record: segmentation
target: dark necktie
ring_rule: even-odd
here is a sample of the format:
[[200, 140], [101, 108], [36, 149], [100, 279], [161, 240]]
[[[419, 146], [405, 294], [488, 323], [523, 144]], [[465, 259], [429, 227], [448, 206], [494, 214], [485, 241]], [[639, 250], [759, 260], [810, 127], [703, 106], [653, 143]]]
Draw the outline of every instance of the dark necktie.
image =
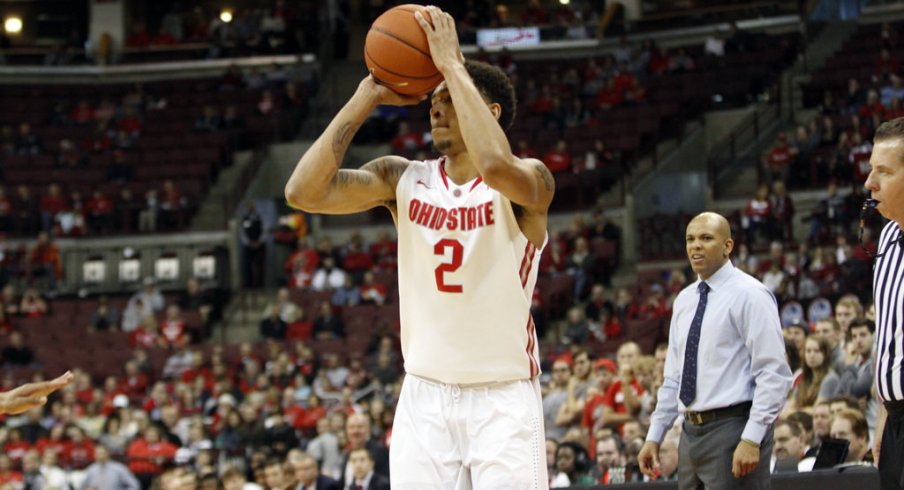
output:
[[692, 403], [696, 396], [697, 365], [698, 355], [698, 351], [702, 322], [707, 302], [707, 298], [709, 287], [706, 283], [701, 281], [698, 286], [699, 299], [696, 311], [689, 332], [686, 345], [679, 397], [682, 403], [687, 407]]

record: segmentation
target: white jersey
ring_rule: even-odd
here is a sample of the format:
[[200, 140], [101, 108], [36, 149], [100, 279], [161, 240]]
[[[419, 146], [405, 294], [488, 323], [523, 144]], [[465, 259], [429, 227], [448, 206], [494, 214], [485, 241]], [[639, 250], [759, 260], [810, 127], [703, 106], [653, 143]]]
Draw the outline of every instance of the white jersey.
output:
[[542, 246], [539, 250], [521, 232], [508, 199], [478, 178], [459, 187], [446, 176], [442, 159], [424, 162], [412, 161], [397, 184], [398, 270], [400, 300], [401, 342], [406, 372], [445, 383], [464, 384], [530, 379], [540, 374], [538, 342], [530, 310]]

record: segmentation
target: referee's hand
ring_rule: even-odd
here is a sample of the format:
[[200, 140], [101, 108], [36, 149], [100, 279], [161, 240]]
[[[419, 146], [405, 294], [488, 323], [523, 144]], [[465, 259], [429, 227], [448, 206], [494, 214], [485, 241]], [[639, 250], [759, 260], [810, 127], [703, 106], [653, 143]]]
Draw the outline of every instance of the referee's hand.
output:
[[642, 473], [653, 480], [658, 479], [660, 472], [660, 463], [659, 454], [660, 448], [658, 443], [651, 441], [646, 441], [638, 455], [637, 459]]

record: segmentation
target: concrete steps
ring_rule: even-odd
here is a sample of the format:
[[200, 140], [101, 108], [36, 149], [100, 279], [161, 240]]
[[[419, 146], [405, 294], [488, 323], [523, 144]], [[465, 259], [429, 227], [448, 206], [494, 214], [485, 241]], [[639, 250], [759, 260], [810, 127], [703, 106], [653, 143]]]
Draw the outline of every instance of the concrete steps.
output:
[[191, 226], [192, 231], [221, 230], [227, 228], [227, 221], [233, 211], [230, 205], [236, 190], [240, 184], [247, 168], [253, 164], [254, 154], [250, 151], [241, 151], [234, 154], [233, 159], [233, 164], [221, 172], [216, 182], [205, 197], [193, 219]]

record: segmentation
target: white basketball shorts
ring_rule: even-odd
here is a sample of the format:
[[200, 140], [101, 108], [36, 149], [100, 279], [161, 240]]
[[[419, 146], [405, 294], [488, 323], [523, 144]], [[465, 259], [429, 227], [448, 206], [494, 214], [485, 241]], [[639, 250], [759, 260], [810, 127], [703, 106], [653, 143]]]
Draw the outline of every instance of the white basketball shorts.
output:
[[538, 379], [467, 386], [443, 384], [408, 374], [404, 380], [394, 419], [390, 449], [390, 473], [392, 490], [539, 490], [548, 488], [545, 447], [544, 423]]

